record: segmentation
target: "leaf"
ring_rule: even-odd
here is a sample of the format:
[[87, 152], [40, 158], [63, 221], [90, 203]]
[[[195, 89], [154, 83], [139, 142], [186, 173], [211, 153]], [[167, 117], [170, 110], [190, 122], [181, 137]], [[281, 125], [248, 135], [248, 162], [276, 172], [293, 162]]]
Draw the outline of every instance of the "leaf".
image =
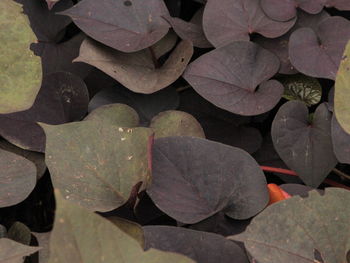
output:
[[165, 111], [160, 113], [154, 117], [151, 121], [150, 127], [155, 131], [155, 138], [167, 137], [174, 136], [190, 136], [202, 138], [206, 138], [203, 129], [196, 119], [191, 115], [185, 112], [181, 111], [176, 111]]
[[350, 164], [350, 144], [349, 146], [350, 138], [350, 134], [345, 131], [342, 127], [337, 120], [335, 115], [333, 115], [332, 120], [332, 131], [331, 129], [332, 138], [334, 153], [336, 157], [339, 162], [344, 163]]
[[325, 7], [330, 8], [328, 7], [333, 7], [339, 10], [350, 11], [350, 2], [346, 0], [325, 0]]
[[193, 53], [193, 49], [192, 44], [188, 41], [181, 41], [164, 64], [158, 68], [153, 59], [157, 59], [159, 56], [155, 55], [154, 51], [147, 49], [134, 53], [123, 53], [102, 45], [97, 42], [90, 39], [86, 39], [82, 43], [79, 56], [75, 61], [88, 63], [98, 68], [115, 79], [127, 88], [135, 92], [149, 94], [160, 90], [170, 85], [181, 76], [187, 65]]
[[[350, 23], [346, 18], [334, 16], [325, 19], [320, 22], [316, 30], [309, 28], [301, 28], [292, 33], [289, 43], [289, 53], [290, 59], [293, 65], [297, 70], [306, 75], [319, 78], [335, 79], [342, 56], [342, 54], [347, 42], [350, 38]], [[337, 27], [337, 31], [333, 29]]]
[[41, 122], [49, 124], [60, 124], [72, 121], [80, 120], [85, 114], [87, 110], [89, 98], [87, 89], [85, 83], [78, 77], [66, 72], [57, 72], [44, 77], [41, 89], [32, 107], [25, 111], [8, 114], [0, 115], [0, 134], [7, 140], [13, 144], [24, 149], [41, 152], [45, 152], [45, 135], [42, 129], [36, 122]]
[[305, 184], [312, 187], [317, 188], [336, 165], [337, 161], [334, 155], [331, 137], [331, 114], [324, 103], [318, 106], [313, 116], [313, 120], [309, 121], [308, 111], [307, 107], [304, 103], [297, 101], [289, 101], [280, 107], [272, 124], [271, 133], [274, 146], [279, 155], [289, 168], [296, 172]]
[[6, 56], [2, 55], [0, 59], [0, 90], [1, 94], [0, 101], [0, 114], [5, 114], [29, 109], [32, 106], [39, 91], [42, 75], [40, 58], [33, 55], [28, 46], [37, 40], [29, 25], [27, 18], [22, 12], [22, 6], [12, 0], [0, 0], [0, 40], [1, 38], [0, 54], [6, 54]]
[[128, 263], [132, 262], [145, 263], [151, 262], [156, 263], [195, 263], [192, 260], [184, 256], [173, 253], [160, 251], [154, 249], [144, 252], [139, 243], [106, 219], [81, 207], [63, 199], [63, 198], [56, 190], [56, 195], [57, 208], [55, 220], [50, 242], [50, 263], [62, 263], [71, 262], [94, 263], [98, 262], [113, 263]]
[[149, 0], [147, 3], [142, 0], [101, 0], [97, 2], [94, 0], [85, 0], [80, 2], [73, 7], [60, 14], [69, 15], [77, 26], [89, 36], [102, 43], [115, 49], [125, 52], [135, 52], [151, 46], [161, 39], [168, 32], [169, 24], [161, 17], [169, 14], [164, 2], [160, 0]]
[[[347, 262], [346, 255], [350, 248], [350, 233], [347, 227], [348, 219], [350, 215], [350, 210], [348, 204], [350, 200], [350, 196], [349, 191], [343, 189], [331, 188], [327, 188], [325, 194], [321, 195], [315, 191], [311, 191], [308, 197], [304, 198], [297, 196], [275, 204], [268, 207], [254, 218], [244, 234], [244, 239], [245, 246], [250, 254], [260, 263], [292, 263], [296, 262], [301, 263], [319, 262], [334, 263]], [[317, 253], [321, 258], [316, 261]]]
[[121, 230], [133, 238], [139, 243], [142, 248], [144, 248], [144, 235], [142, 227], [138, 224], [134, 222], [121, 218], [114, 216], [112, 217], [108, 217], [107, 219], [115, 225]]
[[316, 105], [320, 102], [322, 95], [322, 87], [317, 79], [300, 74], [296, 74], [298, 75], [287, 76], [279, 80], [284, 85], [285, 89], [284, 93], [282, 97], [288, 100], [298, 100], [304, 102], [308, 106]]
[[61, 0], [46, 0], [48, 9], [50, 10]]
[[267, 16], [274, 20], [281, 21], [287, 21], [296, 17], [297, 13], [297, 7], [308, 13], [313, 14], [317, 14], [321, 12], [323, 8], [323, 0], [306, 0], [308, 1], [300, 0], [261, 0], [261, 6], [263, 10]]
[[268, 193], [265, 178], [260, 168], [251, 156], [242, 150], [222, 144], [195, 137], [167, 137], [156, 140], [153, 149], [153, 178], [152, 183], [147, 192], [156, 205], [165, 213], [180, 222], [191, 224], [201, 221], [222, 210], [230, 217], [237, 219], [245, 219], [253, 216], [263, 209], [268, 201]]
[[47, 263], [49, 259], [49, 241], [51, 233], [52, 232], [38, 233], [33, 232], [33, 234], [37, 240], [39, 245], [39, 246], [43, 249], [39, 250], [39, 254], [38, 259], [39, 257], [39, 263]]
[[34, 188], [36, 184], [36, 177], [37, 173], [35, 165], [30, 161], [26, 159], [19, 155], [0, 149], [0, 171], [1, 169], [0, 178], [1, 183], [0, 186], [0, 207], [6, 207], [14, 205], [19, 203], [26, 199], [31, 192]]
[[184, 228], [168, 226], [144, 226], [143, 228], [145, 236], [145, 249], [154, 248], [164, 251], [176, 252], [187, 256], [197, 262], [204, 263], [209, 263], [213, 262], [222, 263], [232, 263], [233, 258], [235, 263], [248, 263], [249, 261], [243, 250], [233, 242], [231, 242], [222, 236], [215, 234], [192, 230]]
[[86, 116], [84, 120], [88, 120], [100, 122], [105, 122], [111, 125], [114, 125], [122, 127], [137, 127], [139, 123], [139, 117], [136, 111], [127, 105], [115, 103], [116, 104], [109, 104], [101, 106], [97, 108], [91, 112]]
[[349, 62], [350, 56], [350, 40], [345, 48], [336, 77], [334, 93], [334, 109], [335, 115], [339, 123], [346, 133], [350, 134], [350, 108], [349, 104], [350, 96], [350, 60]]
[[71, 123], [56, 126], [41, 124], [46, 134], [46, 163], [49, 169], [54, 187], [61, 190], [65, 198], [92, 210], [104, 212], [120, 207], [128, 200], [133, 191], [143, 190], [150, 183], [150, 170], [149, 155], [152, 133], [150, 129], [144, 128], [126, 129], [104, 122], [85, 121], [81, 122]]
[[24, 245], [21, 244], [6, 238], [0, 238], [0, 262], [3, 263], [23, 263], [24, 261], [24, 257], [32, 254], [36, 252], [41, 248], [37, 247], [32, 247]]
[[190, 64], [185, 72], [184, 77], [197, 92], [208, 101], [221, 108], [236, 114], [244, 115], [248, 116], [261, 114], [270, 110], [277, 104], [280, 99], [283, 92], [283, 86], [277, 80], [268, 80], [277, 73], [279, 66], [279, 60], [275, 55], [268, 51], [251, 42], [238, 41], [230, 44], [224, 47], [213, 50], [203, 55]]
[[266, 16], [260, 6], [260, 0], [224, 0], [220, 1], [214, 0], [208, 0], [204, 10], [203, 19], [203, 26], [205, 34], [209, 41], [216, 47], [222, 47], [235, 41], [249, 41], [251, 33], [257, 33], [269, 38], [276, 38], [286, 33], [295, 23], [296, 19], [285, 22], [281, 22], [275, 21]]
[[31, 237], [31, 232], [29, 228], [27, 226], [20, 222], [16, 222], [12, 224], [8, 231], [8, 238], [12, 240], [29, 246], [30, 245]]

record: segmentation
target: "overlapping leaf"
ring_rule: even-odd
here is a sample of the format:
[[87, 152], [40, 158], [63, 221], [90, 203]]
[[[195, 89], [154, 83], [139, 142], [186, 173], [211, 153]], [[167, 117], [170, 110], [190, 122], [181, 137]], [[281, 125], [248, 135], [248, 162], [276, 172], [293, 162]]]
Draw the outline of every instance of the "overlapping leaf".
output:
[[238, 219], [246, 219], [256, 214], [266, 206], [268, 199], [265, 177], [257, 164], [249, 154], [240, 149], [203, 139], [191, 137], [167, 137], [156, 140], [153, 149], [153, 181], [147, 192], [158, 207], [167, 214], [177, 220], [184, 223], [196, 223], [222, 210], [230, 217]]
[[342, 163], [346, 163], [350, 164], [350, 143], [349, 145], [350, 139], [350, 134], [345, 131], [339, 123], [334, 115], [333, 114], [332, 121], [332, 139], [334, 152], [336, 157], [338, 161]]
[[221, 48], [216, 49], [205, 54], [190, 64], [185, 72], [184, 77], [200, 95], [215, 105], [221, 108], [240, 115], [257, 115], [270, 110], [277, 104], [280, 99], [283, 92], [283, 88], [282, 84], [275, 80], [268, 80], [279, 70], [279, 60], [275, 55], [268, 51], [251, 42], [238, 41]]
[[37, 247], [32, 247], [21, 244], [6, 238], [0, 238], [0, 262], [5, 263], [23, 263], [24, 261], [24, 257], [32, 254], [36, 252], [41, 248]]

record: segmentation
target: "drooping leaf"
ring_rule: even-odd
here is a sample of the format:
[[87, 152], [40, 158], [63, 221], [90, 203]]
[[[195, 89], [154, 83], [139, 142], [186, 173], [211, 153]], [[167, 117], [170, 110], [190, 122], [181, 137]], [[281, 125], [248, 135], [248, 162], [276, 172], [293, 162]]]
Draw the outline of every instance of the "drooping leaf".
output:
[[149, 49], [145, 49], [134, 53], [125, 53], [114, 50], [90, 39], [85, 39], [81, 46], [79, 57], [75, 61], [88, 63], [98, 68], [115, 79], [129, 89], [135, 92], [149, 94], [160, 90], [170, 85], [181, 76], [187, 65], [193, 53], [193, 49], [192, 44], [188, 41], [181, 41], [176, 48], [171, 54], [167, 60], [162, 66], [158, 67], [156, 61], [159, 56]]
[[332, 121], [332, 131], [331, 129], [332, 137], [333, 147], [335, 155], [338, 161], [342, 163], [346, 163], [350, 164], [350, 134], [345, 131], [339, 123], [336, 118], [333, 114]]
[[90, 120], [100, 122], [104, 122], [108, 123], [112, 125], [123, 127], [137, 127], [139, 123], [139, 117], [136, 111], [129, 106], [125, 104], [120, 104], [116, 103], [114, 104], [107, 104], [99, 107], [92, 111], [86, 116], [84, 120]]
[[23, 263], [24, 261], [24, 257], [32, 254], [36, 252], [41, 248], [37, 247], [33, 247], [24, 245], [11, 240], [6, 238], [0, 238], [0, 262], [3, 263]]
[[146, 128], [123, 128], [104, 122], [84, 121], [54, 126], [41, 124], [46, 133], [46, 162], [50, 172], [54, 187], [60, 189], [66, 198], [92, 210], [107, 211], [120, 207], [127, 201], [132, 193], [140, 191], [150, 183], [150, 175], [149, 150], [152, 132]]
[[311, 106], [319, 103], [321, 99], [322, 95], [322, 88], [320, 84], [317, 79], [300, 74], [296, 74], [298, 75], [287, 76], [279, 80], [283, 84], [285, 88], [284, 93], [282, 97], [288, 100], [298, 100], [304, 102], [307, 106]]
[[190, 64], [185, 72], [184, 77], [200, 95], [215, 105], [230, 112], [242, 115], [257, 115], [271, 110], [279, 101], [283, 92], [283, 88], [282, 84], [275, 80], [268, 80], [278, 71], [279, 65], [279, 60], [275, 55], [268, 51], [251, 42], [238, 41], [221, 48], [216, 49], [207, 53], [200, 57]]
[[300, 0], [261, 0], [261, 6], [263, 10], [267, 16], [274, 20], [281, 21], [287, 21], [296, 17], [297, 13], [297, 8], [299, 8], [310, 14], [317, 14], [321, 12], [323, 8], [323, 0], [306, 0], [308, 1]]
[[12, 240], [29, 246], [30, 245], [31, 237], [31, 232], [29, 228], [27, 226], [20, 222], [16, 222], [12, 224], [8, 231], [8, 235], [7, 237]]
[[39, 91], [42, 76], [42, 72], [40, 58], [34, 55], [29, 48], [31, 43], [36, 42], [37, 38], [30, 27], [27, 17], [23, 14], [22, 6], [12, 0], [0, 0], [0, 38], [1, 42], [0, 51], [1, 56], [0, 59], [0, 90], [1, 94], [0, 99], [0, 113], [5, 114], [19, 111], [26, 110], [32, 106]]
[[268, 201], [268, 195], [265, 178], [259, 167], [251, 156], [243, 150], [207, 140], [193, 137], [169, 137], [156, 139], [153, 149], [153, 177], [151, 185], [147, 192], [158, 207], [164, 212], [178, 221], [191, 224], [201, 221], [222, 210], [229, 216], [236, 219], [245, 219], [253, 216], [265, 207]]
[[149, 47], [157, 42], [168, 32], [169, 25], [162, 17], [169, 15], [167, 8], [162, 0], [150, 0], [146, 2], [142, 0], [101, 0], [97, 2], [93, 0], [85, 0], [80, 2], [70, 9], [60, 14], [69, 15], [77, 26], [88, 35], [98, 41], [112, 48], [125, 52], [135, 52]]
[[336, 75], [335, 87], [334, 92], [334, 109], [335, 115], [340, 125], [345, 131], [346, 133], [350, 134], [350, 107], [349, 103], [350, 99], [350, 39], [347, 44], [340, 63], [339, 70]]
[[98, 262], [113, 263], [128, 263], [133, 262], [146, 263], [150, 262], [157, 263], [195, 263], [191, 259], [178, 254], [152, 249], [144, 252], [139, 243], [108, 220], [83, 208], [63, 199], [63, 197], [56, 190], [57, 210], [54, 225], [50, 241], [50, 263], [62, 263], [71, 262], [94, 263]]
[[151, 121], [150, 127], [155, 131], [155, 138], [167, 137], [174, 136], [190, 136], [202, 138], [206, 138], [203, 129], [196, 119], [191, 115], [185, 112], [179, 111], [164, 111], [155, 116]]
[[0, 134], [7, 140], [13, 144], [24, 149], [41, 152], [45, 152], [45, 135], [42, 129], [36, 122], [41, 122], [51, 124], [60, 124], [72, 121], [80, 120], [85, 114], [87, 110], [89, 97], [86, 86], [80, 78], [67, 72], [57, 72], [44, 77], [41, 89], [37, 97], [33, 106], [29, 109], [25, 111], [0, 115]]
[[337, 163], [336, 157], [334, 156], [331, 135], [331, 114], [328, 110], [325, 104], [321, 104], [316, 110], [313, 116], [313, 120], [309, 121], [309, 115], [307, 107], [304, 103], [297, 101], [290, 101], [281, 106], [272, 124], [271, 133], [274, 146], [279, 155], [289, 168], [296, 172], [305, 184], [317, 188]]
[[139, 243], [142, 248], [144, 248], [144, 241], [145, 243], [144, 237], [144, 233], [142, 227], [138, 224], [134, 222], [121, 218], [115, 216], [113, 217], [108, 217], [107, 219], [115, 225], [121, 230], [133, 238]]
[[0, 149], [0, 182], [1, 180], [0, 189], [0, 207], [6, 207], [14, 205], [19, 203], [25, 199], [31, 193], [34, 188], [36, 184], [37, 178], [36, 179], [37, 173], [35, 165], [30, 161], [19, 155]]
[[224, 0], [220, 1], [214, 0], [208, 0], [204, 10], [203, 19], [203, 26], [205, 34], [209, 41], [216, 47], [222, 47], [235, 41], [249, 41], [250, 37], [250, 34], [257, 33], [269, 38], [276, 38], [286, 33], [295, 23], [296, 19], [285, 22], [280, 22], [272, 20], [265, 14], [260, 6], [260, 0]]
[[319, 78], [326, 78], [334, 80], [342, 57], [343, 51], [347, 42], [350, 38], [350, 21], [342, 17], [334, 16], [325, 19], [320, 22], [316, 30], [307, 27], [299, 29], [292, 33], [289, 43], [289, 53], [290, 59], [293, 65], [297, 70], [306, 75]]
[[187, 256], [197, 262], [204, 263], [233, 263], [233, 259], [235, 263], [248, 263], [249, 261], [244, 251], [237, 245], [221, 236], [216, 234], [192, 230], [184, 228], [168, 226], [144, 226], [143, 228], [145, 236], [145, 249], [154, 248], [164, 251], [176, 252]]
[[304, 198], [297, 196], [270, 206], [253, 219], [246, 231], [241, 237], [231, 237], [235, 240], [242, 238], [249, 253], [260, 263], [292, 263], [296, 262], [301, 263], [319, 262], [332, 263], [348, 262], [346, 257], [350, 247], [350, 230], [347, 226], [350, 213], [350, 209], [348, 205], [350, 201], [350, 192], [344, 189], [332, 188], [328, 188], [323, 196], [315, 191], [311, 191], [308, 197]]

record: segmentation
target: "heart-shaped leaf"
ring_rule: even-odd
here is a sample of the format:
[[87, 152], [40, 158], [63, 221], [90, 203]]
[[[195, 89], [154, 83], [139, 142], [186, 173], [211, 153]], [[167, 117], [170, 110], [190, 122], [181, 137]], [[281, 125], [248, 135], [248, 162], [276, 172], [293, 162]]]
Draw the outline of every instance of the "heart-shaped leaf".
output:
[[292, 263], [296, 262], [301, 263], [321, 262], [328, 263], [334, 263], [347, 262], [347, 254], [350, 248], [350, 230], [347, 226], [350, 215], [350, 208], [348, 204], [350, 201], [350, 192], [344, 189], [328, 188], [323, 196], [316, 191], [311, 191], [308, 197], [304, 198], [297, 196], [270, 206], [254, 218], [242, 236], [232, 237], [235, 240], [243, 240], [248, 251], [259, 263]]
[[1, 56], [0, 59], [0, 90], [1, 94], [0, 99], [0, 114], [5, 114], [29, 109], [32, 106], [39, 91], [42, 77], [42, 72], [40, 58], [34, 55], [29, 48], [31, 43], [36, 42], [37, 38], [30, 27], [27, 17], [23, 13], [22, 6], [12, 0], [0, 0], [0, 38], [1, 42], [0, 51]]
[[44, 77], [41, 90], [38, 95], [33, 106], [29, 109], [25, 111], [0, 115], [0, 134], [6, 139], [12, 143], [24, 149], [41, 152], [45, 152], [45, 135], [42, 129], [36, 122], [41, 122], [51, 124], [60, 124], [72, 121], [80, 120], [85, 114], [87, 110], [89, 98], [88, 92], [85, 83], [78, 77], [66, 72], [57, 72]]
[[274, 21], [265, 14], [260, 6], [260, 0], [223, 0], [219, 1], [215, 0], [208, 0], [203, 15], [203, 26], [205, 34], [209, 41], [216, 47], [222, 47], [235, 41], [244, 40], [249, 42], [250, 34], [257, 33], [269, 38], [276, 38], [286, 33], [295, 23], [296, 19], [285, 22]]
[[[81, 45], [79, 57], [75, 61], [85, 62], [98, 68], [115, 79], [129, 89], [135, 92], [149, 94], [160, 90], [168, 86], [181, 76], [193, 54], [193, 47], [190, 41], [181, 41], [176, 48], [171, 54], [167, 60], [162, 66], [158, 67], [157, 60], [169, 47], [166, 46], [156, 53], [155, 48], [142, 50], [134, 53], [125, 53], [114, 50], [90, 39], [86, 39]], [[161, 40], [160, 45], [163, 43]]]
[[147, 192], [158, 207], [167, 214], [180, 222], [192, 224], [207, 218], [222, 210], [229, 216], [236, 219], [244, 219], [254, 216], [266, 206], [268, 199], [265, 177], [257, 164], [251, 156], [243, 150], [207, 140], [193, 137], [167, 137], [156, 140], [153, 149], [153, 175], [152, 184]]
[[97, 2], [94, 0], [85, 0], [80, 2], [70, 9], [63, 12], [61, 14], [69, 15], [77, 26], [88, 35], [98, 41], [115, 49], [125, 52], [133, 52], [141, 50], [154, 44], [168, 33], [169, 25], [163, 17], [169, 15], [167, 8], [162, 0], [149, 0], [146, 2], [142, 0], [101, 0]]
[[190, 259], [181, 255], [169, 252], [165, 252], [154, 249], [144, 251], [138, 242], [106, 219], [81, 207], [63, 199], [63, 198], [56, 190], [56, 195], [57, 207], [54, 225], [50, 241], [50, 258], [49, 263], [60, 263], [73, 262], [94, 263], [98, 262], [113, 263], [117, 262], [124, 263], [136, 262], [143, 263], [195, 263]]
[[343, 163], [347, 163], [350, 164], [350, 144], [349, 146], [350, 138], [350, 134], [345, 131], [339, 123], [336, 118], [333, 114], [332, 121], [332, 139], [334, 152], [339, 162]]
[[303, 103], [298, 101], [290, 101], [281, 106], [272, 124], [271, 133], [274, 146], [282, 160], [286, 163], [288, 167], [295, 171], [303, 181], [307, 185], [317, 188], [337, 163], [336, 157], [334, 156], [331, 135], [331, 114], [328, 110], [326, 104], [321, 104], [316, 110], [313, 116], [313, 121], [308, 120], [310, 119], [307, 106]]
[[232, 263], [233, 258], [235, 263], [248, 263], [249, 261], [244, 251], [239, 246], [219, 235], [210, 233], [192, 230], [184, 228], [167, 226], [147, 226], [143, 227], [145, 238], [145, 249], [154, 248], [164, 251], [176, 252], [182, 254], [191, 258], [197, 262], [204, 263], [210, 263], [214, 262], [221, 263]]
[[165, 111], [160, 113], [151, 120], [150, 128], [152, 128], [155, 132], [155, 138], [167, 137], [174, 136], [190, 136], [202, 138], [206, 138], [203, 129], [196, 119], [191, 115], [185, 112], [179, 111]]
[[37, 173], [35, 165], [27, 159], [19, 155], [0, 149], [0, 182], [1, 180], [0, 189], [0, 207], [6, 207], [14, 205], [19, 203], [26, 199], [35, 187], [37, 179]]
[[134, 194], [146, 187], [150, 180], [150, 170], [149, 155], [152, 131], [147, 128], [138, 128], [132, 129], [115, 126], [105, 122], [85, 121], [54, 126], [41, 124], [46, 133], [46, 162], [50, 172], [54, 187], [60, 189], [66, 198], [92, 210], [107, 211], [120, 207]]
[[33, 247], [24, 245], [11, 240], [6, 238], [0, 238], [0, 262], [5, 263], [23, 263], [24, 261], [24, 257], [32, 254], [36, 252], [41, 248], [37, 247]]
[[[333, 16], [325, 19], [320, 22], [316, 30], [309, 28], [301, 28], [292, 33], [289, 42], [289, 53], [290, 59], [294, 67], [299, 71], [309, 76], [321, 78], [335, 79], [345, 46], [350, 38], [350, 21], [342, 17]], [[335, 27], [338, 30], [334, 30]]]
[[215, 105], [221, 108], [240, 115], [257, 115], [271, 110], [279, 101], [283, 92], [283, 85], [277, 81], [269, 79], [276, 74], [279, 68], [279, 60], [275, 55], [268, 51], [251, 42], [238, 41], [230, 44], [224, 47], [216, 49], [205, 54], [197, 59], [189, 65], [184, 75], [184, 77], [200, 95]]

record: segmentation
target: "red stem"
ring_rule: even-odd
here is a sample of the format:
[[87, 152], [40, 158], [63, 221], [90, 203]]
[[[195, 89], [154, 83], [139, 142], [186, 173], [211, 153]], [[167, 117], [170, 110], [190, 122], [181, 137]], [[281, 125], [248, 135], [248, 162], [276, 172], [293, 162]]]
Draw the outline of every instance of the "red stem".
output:
[[[284, 174], [286, 175], [297, 176], [297, 175], [294, 171], [286, 169], [272, 167], [266, 166], [260, 166], [262, 170], [268, 172], [272, 172]], [[336, 187], [342, 188], [345, 189], [350, 190], [350, 187], [347, 186], [334, 181], [329, 179], [325, 179], [324, 182], [325, 183], [331, 186]]]

